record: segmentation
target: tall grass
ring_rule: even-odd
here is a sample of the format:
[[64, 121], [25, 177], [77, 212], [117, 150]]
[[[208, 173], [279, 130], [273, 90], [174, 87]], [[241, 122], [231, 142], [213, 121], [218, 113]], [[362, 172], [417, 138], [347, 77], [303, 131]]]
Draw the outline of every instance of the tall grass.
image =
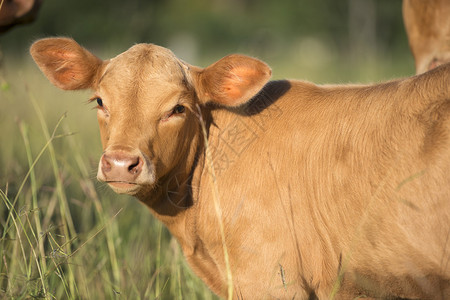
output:
[[[80, 108], [80, 112], [73, 108], [64, 114], [63, 106], [70, 106], [71, 97], [83, 98], [83, 93], [67, 94], [59, 93], [44, 80], [37, 71], [30, 72], [24, 65], [21, 71], [13, 72], [8, 69], [1, 79], [5, 84], [0, 92], [0, 100], [3, 108], [0, 112], [0, 127], [3, 133], [0, 148], [0, 298], [17, 299], [210, 299], [216, 298], [190, 270], [185, 261], [178, 245], [165, 228], [136, 200], [130, 197], [117, 196], [106, 187], [98, 184], [95, 178], [97, 160], [101, 153], [94, 113], [87, 117], [90, 109], [76, 101]], [[72, 127], [84, 133], [72, 133]]]
[[213, 162], [211, 151], [208, 140], [207, 130], [202, 116], [200, 107], [197, 106], [198, 111], [198, 115], [200, 122], [204, 139], [205, 150], [206, 154], [206, 164], [213, 183], [212, 188], [212, 196], [217, 220], [219, 225], [219, 229], [220, 233], [223, 252], [226, 271], [227, 283], [227, 293], [228, 297], [227, 299], [231, 300], [233, 297], [233, 284], [231, 268], [225, 234], [223, 220], [223, 216], [219, 201], [219, 194], [216, 175]]

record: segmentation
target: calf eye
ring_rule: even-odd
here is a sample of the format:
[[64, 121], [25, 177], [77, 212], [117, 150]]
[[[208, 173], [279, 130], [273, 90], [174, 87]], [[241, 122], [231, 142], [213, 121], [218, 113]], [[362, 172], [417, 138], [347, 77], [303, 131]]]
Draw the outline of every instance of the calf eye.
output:
[[168, 112], [166, 115], [161, 118], [161, 121], [165, 122], [166, 121], [173, 116], [180, 115], [184, 113], [185, 111], [185, 106], [178, 104], [171, 110], [173, 111]]
[[176, 105], [174, 109], [173, 108], [173, 113], [176, 114], [180, 114], [185, 112], [185, 107], [182, 105]]
[[96, 100], [99, 107], [103, 107], [103, 104], [102, 99], [97, 97]]

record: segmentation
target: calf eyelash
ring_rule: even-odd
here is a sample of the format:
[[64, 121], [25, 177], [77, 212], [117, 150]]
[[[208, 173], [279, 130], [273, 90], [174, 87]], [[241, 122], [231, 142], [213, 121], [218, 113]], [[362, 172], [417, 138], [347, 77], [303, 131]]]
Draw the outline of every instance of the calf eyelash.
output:
[[186, 109], [185, 105], [177, 104], [172, 110], [161, 119], [163, 122], [168, 120], [170, 118], [175, 115], [180, 115], [184, 113], [185, 113]]
[[102, 98], [97, 96], [94, 96], [87, 101], [90, 103], [91, 103], [95, 101], [98, 104], [92, 109], [95, 109], [103, 111], [105, 113], [106, 117], [109, 117], [109, 113], [108, 108], [104, 104]]
[[98, 97], [99, 96], [95, 96], [91, 98], [87, 101], [90, 103], [91, 103], [95, 101], [97, 104], [98, 105], [94, 108], [101, 109], [105, 109], [105, 106], [104, 106], [102, 98]]

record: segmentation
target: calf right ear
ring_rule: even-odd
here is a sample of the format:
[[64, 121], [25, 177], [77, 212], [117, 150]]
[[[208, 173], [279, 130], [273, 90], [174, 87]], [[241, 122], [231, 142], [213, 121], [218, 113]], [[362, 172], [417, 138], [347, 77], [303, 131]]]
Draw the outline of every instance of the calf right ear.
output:
[[257, 59], [242, 55], [233, 54], [225, 57], [206, 68], [196, 71], [196, 87], [198, 95], [201, 101], [206, 102], [211, 101], [226, 106], [233, 107], [241, 105], [249, 100], [258, 93], [269, 80], [271, 76], [271, 70], [267, 64]]
[[49, 38], [36, 41], [30, 48], [30, 52], [33, 58], [41, 70], [50, 81], [56, 86], [65, 90], [73, 90], [91, 88], [95, 87], [98, 72], [103, 62], [102, 60], [98, 58], [82, 47], [72, 39], [66, 38]]

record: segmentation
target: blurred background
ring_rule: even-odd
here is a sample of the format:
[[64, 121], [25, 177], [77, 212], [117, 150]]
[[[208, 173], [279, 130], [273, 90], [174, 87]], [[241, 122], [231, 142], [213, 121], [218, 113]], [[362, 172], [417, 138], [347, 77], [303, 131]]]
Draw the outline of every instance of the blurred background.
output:
[[0, 213], [1, 234], [0, 297], [56, 299], [210, 299], [214, 297], [191, 272], [184, 261], [177, 244], [165, 229], [133, 198], [114, 195], [106, 186], [98, 184], [95, 178], [97, 163], [102, 151], [98, 131], [95, 112], [87, 102], [91, 92], [62, 92], [53, 87], [38, 70], [28, 53], [29, 46], [35, 39], [52, 36], [70, 36], [103, 59], [117, 55], [136, 43], [151, 42], [172, 49], [178, 57], [192, 64], [204, 67], [230, 53], [241, 53], [257, 57], [272, 66], [274, 79], [293, 78], [322, 83], [366, 83], [408, 76], [415, 73], [413, 59], [408, 46], [402, 19], [400, 0], [282, 0], [210, 0], [94, 1], [90, 0], [44, 1], [35, 22], [14, 28], [0, 35], [0, 194], [2, 202]]
[[34, 39], [54, 35], [70, 36], [101, 56], [108, 57], [122, 52], [135, 43], [153, 43], [170, 48], [181, 58], [193, 64], [205, 65], [227, 54], [238, 52], [256, 56], [273, 66], [276, 78], [287, 77], [304, 78], [315, 81], [345, 82], [350, 80], [369, 81], [410, 73], [412, 58], [409, 53], [401, 15], [401, 0], [345, 0], [341, 1], [325, 0], [285, 0], [281, 2], [270, 0], [162, 0], [142, 1], [136, 0], [120, 1], [116, 0], [100, 1], [79, 0], [75, 1], [44, 1], [38, 18], [34, 24], [15, 28], [0, 37], [5, 63], [14, 58], [26, 61], [28, 47]]

